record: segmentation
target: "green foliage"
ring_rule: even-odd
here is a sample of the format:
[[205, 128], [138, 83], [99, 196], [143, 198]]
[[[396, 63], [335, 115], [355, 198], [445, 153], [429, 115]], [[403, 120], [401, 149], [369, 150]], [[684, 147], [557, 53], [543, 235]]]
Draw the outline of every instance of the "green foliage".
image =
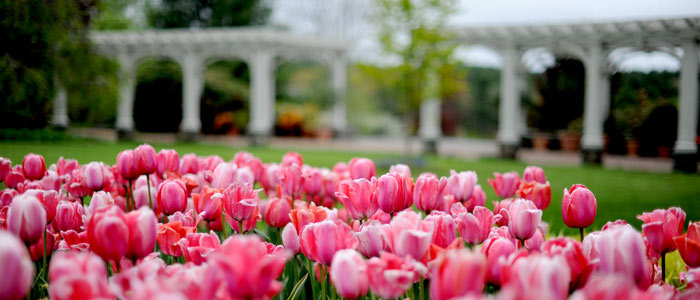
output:
[[[152, 60], [141, 63], [137, 69], [137, 85], [134, 97], [134, 123], [137, 130], [142, 131], [171, 132], [177, 132], [182, 118], [182, 74], [180, 66], [175, 62], [167, 60]], [[157, 112], [156, 116], [153, 112]]]
[[126, 8], [135, 6], [137, 0], [101, 0], [98, 4], [99, 13], [92, 25], [92, 30], [131, 30], [136, 29], [139, 27], [134, 20], [126, 16]]
[[149, 7], [148, 12], [148, 21], [150, 26], [158, 28], [179, 28], [202, 27], [243, 26], [246, 25], [260, 25], [266, 23], [271, 10], [266, 1], [254, 0], [163, 0]]
[[13, 141], [35, 141], [44, 142], [67, 141], [74, 140], [75, 138], [65, 133], [65, 131], [46, 128], [42, 129], [14, 128], [0, 128], [0, 140]]
[[209, 66], [205, 73], [205, 85], [202, 98], [201, 114], [202, 126], [202, 131], [206, 133], [237, 133], [244, 132], [248, 123], [249, 85], [250, 81], [249, 74], [249, 70], [246, 64], [240, 61], [220, 61]]
[[535, 96], [533, 101], [527, 104], [528, 124], [545, 132], [553, 132], [559, 130], [566, 129], [572, 121], [576, 120], [583, 114], [585, 70], [583, 65], [579, 60], [564, 58], [556, 59], [555, 65], [549, 68], [543, 73], [539, 75], [535, 75], [534, 81], [535, 91]]

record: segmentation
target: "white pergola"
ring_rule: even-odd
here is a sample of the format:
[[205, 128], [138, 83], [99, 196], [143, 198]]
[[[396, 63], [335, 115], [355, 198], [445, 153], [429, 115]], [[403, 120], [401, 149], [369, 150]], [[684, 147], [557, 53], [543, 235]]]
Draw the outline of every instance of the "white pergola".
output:
[[[183, 119], [180, 125], [180, 132], [190, 136], [199, 133], [201, 128], [200, 111], [200, 101], [204, 83], [204, 72], [208, 65], [220, 60], [238, 59], [247, 63], [251, 74], [249, 133], [254, 136], [266, 136], [271, 133], [275, 120], [275, 80], [276, 58], [291, 59], [314, 59], [330, 67], [332, 86], [335, 91], [335, 103], [333, 109], [332, 126], [336, 133], [346, 132], [347, 128], [345, 96], [346, 90], [346, 60], [348, 44], [343, 41], [323, 39], [295, 35], [287, 32], [255, 27], [204, 29], [177, 29], [134, 31], [92, 32], [91, 37], [93, 43], [101, 54], [117, 59], [121, 66], [120, 77], [120, 100], [118, 106], [116, 127], [121, 134], [127, 134], [133, 131], [133, 106], [136, 81], [136, 66], [145, 59], [162, 58], [173, 60], [180, 65], [183, 73], [183, 98], [182, 105]], [[53, 125], [66, 127], [68, 122], [65, 91], [59, 90], [54, 104]]]
[[689, 163], [696, 167], [697, 145], [695, 141], [698, 118], [698, 72], [700, 29], [700, 17], [610, 22], [511, 26], [467, 27], [457, 29], [459, 43], [470, 45], [482, 45], [497, 51], [502, 57], [498, 139], [504, 156], [514, 156], [525, 126], [521, 111], [520, 96], [525, 71], [522, 62], [522, 56], [525, 51], [536, 48], [544, 48], [556, 55], [566, 55], [581, 60], [585, 67], [585, 94], [583, 134], [581, 142], [585, 162], [600, 162], [604, 141], [603, 126], [610, 104], [610, 75], [615, 66], [608, 57], [613, 50], [623, 48], [645, 51], [662, 51], [679, 58], [681, 67], [680, 74], [678, 137], [674, 148], [677, 168], [684, 168], [683, 163]]

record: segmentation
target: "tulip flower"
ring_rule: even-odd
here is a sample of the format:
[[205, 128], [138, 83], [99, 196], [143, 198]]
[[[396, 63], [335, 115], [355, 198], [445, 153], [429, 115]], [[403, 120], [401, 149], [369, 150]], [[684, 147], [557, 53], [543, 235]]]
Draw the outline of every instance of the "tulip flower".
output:
[[255, 175], [251, 169], [247, 167], [239, 167], [236, 171], [234, 179], [234, 181], [238, 182], [247, 183], [253, 185], [255, 184]]
[[257, 299], [267, 295], [270, 290], [282, 284], [275, 279], [282, 273], [286, 259], [284, 252], [278, 252], [275, 254], [268, 254], [267, 248], [257, 236], [233, 236], [224, 242], [218, 252], [211, 255], [208, 260], [215, 269], [222, 273], [226, 289], [231, 297], [238, 299]]
[[583, 247], [581, 243], [570, 238], [562, 237], [560, 238], [556, 238], [545, 241], [542, 247], [542, 252], [551, 257], [560, 256], [565, 259], [570, 270], [571, 285], [569, 290], [572, 291], [581, 288], [586, 285], [589, 277], [594, 269], [594, 264], [590, 263], [588, 258], [583, 251]]
[[[138, 209], [142, 207], [149, 207], [149, 188], [146, 186], [141, 186], [133, 190], [133, 196], [135, 205], [135, 209]], [[158, 201], [153, 201], [153, 205], [152, 210], [157, 213], [161, 212], [158, 205]], [[151, 199], [157, 199], [157, 189], [155, 188], [150, 191]]]
[[318, 207], [313, 203], [311, 203], [308, 208], [297, 208], [293, 209], [290, 213], [290, 220], [293, 224], [297, 232], [300, 234], [305, 226], [309, 224], [322, 221], [328, 218], [328, 210], [323, 207]]
[[511, 204], [507, 210], [502, 208], [501, 212], [505, 212], [508, 217], [508, 227], [511, 235], [515, 238], [523, 242], [532, 237], [541, 221], [542, 211], [538, 209], [531, 200], [518, 199]]
[[155, 173], [157, 169], [157, 155], [154, 148], [148, 144], [144, 144], [137, 147], [134, 151], [136, 168], [140, 175], [145, 175]]
[[235, 181], [235, 178], [237, 170], [237, 165], [228, 163], [223, 163], [218, 165], [215, 169], [213, 173], [213, 179], [211, 185], [213, 188], [220, 189], [225, 189], [231, 184]]
[[10, 205], [14, 197], [15, 197], [19, 194], [16, 190], [9, 188], [7, 188], [0, 191], [0, 208], [6, 207]]
[[180, 169], [180, 158], [178, 153], [173, 149], [163, 149], [156, 155], [156, 171], [159, 177], [164, 178], [168, 177], [168, 174], [178, 174]]
[[431, 173], [422, 173], [416, 181], [413, 194], [413, 201], [417, 208], [420, 210], [428, 213], [433, 210], [438, 210], [443, 208], [443, 194], [447, 186], [448, 180], [444, 176], [438, 179], [436, 175]]
[[417, 260], [421, 260], [429, 249], [431, 243], [434, 230], [434, 222], [423, 222], [419, 214], [411, 210], [406, 210], [397, 214], [391, 221], [390, 225], [384, 225], [383, 229], [388, 249], [397, 255], [402, 256], [410, 256]]
[[180, 239], [178, 243], [186, 261], [199, 265], [207, 261], [209, 255], [210, 255], [220, 248], [221, 243], [218, 236], [215, 232], [211, 231], [208, 233], [188, 233], [185, 238]]
[[331, 266], [330, 277], [335, 286], [336, 290], [341, 297], [348, 299], [355, 299], [363, 296], [367, 294], [369, 289], [369, 281], [367, 275], [367, 265], [363, 258], [357, 251], [350, 249], [345, 249], [337, 252], [332, 261]]
[[571, 295], [571, 300], [584, 300], [588, 299], [605, 300], [630, 299], [672, 299], [670, 298], [654, 298], [656, 297], [645, 298], [642, 291], [640, 291], [630, 279], [625, 277], [608, 274], [610, 275], [598, 276], [591, 279], [589, 283], [582, 288], [578, 290]]
[[409, 166], [404, 164], [398, 164], [390, 166], [389, 173], [398, 173], [403, 174], [408, 177], [412, 177], [411, 175], [411, 171]]
[[685, 220], [686, 214], [680, 207], [672, 207], [667, 210], [661, 209], [657, 209], [650, 213], [644, 213], [636, 217], [643, 222], [642, 230], [652, 250], [661, 255], [662, 278], [665, 278], [665, 259], [666, 253], [675, 251], [677, 247], [673, 240], [673, 238], [682, 234]]
[[87, 187], [92, 190], [95, 191], [101, 190], [105, 186], [106, 176], [104, 173], [104, 169], [101, 162], [91, 162], [85, 166], [83, 173]]
[[261, 160], [250, 153], [245, 151], [240, 151], [235, 154], [232, 162], [236, 164], [239, 167], [248, 167], [253, 172], [256, 181], [261, 181], [264, 171], [264, 166]]
[[23, 194], [14, 198], [7, 212], [7, 230], [13, 233], [27, 244], [33, 244], [39, 240], [44, 232], [47, 223], [46, 218], [46, 211], [37, 197], [31, 194]]
[[234, 230], [235, 232], [242, 233], [248, 232], [254, 230], [258, 221], [261, 217], [258, 206], [253, 206], [252, 211], [249, 218], [245, 220], [241, 221], [233, 219], [231, 216], [226, 213], [223, 214], [226, 221]]
[[39, 180], [45, 175], [46, 171], [46, 165], [43, 156], [31, 153], [24, 156], [22, 164], [22, 170], [25, 178], [32, 180]]
[[342, 249], [356, 249], [358, 242], [354, 239], [352, 230], [348, 225], [340, 221], [327, 219], [323, 221], [305, 226], [300, 236], [301, 250], [309, 259], [327, 266], [332, 262], [333, 255], [338, 251]]
[[0, 268], [4, 274], [3, 278], [0, 282], [0, 299], [4, 299], [17, 300], [24, 299], [31, 286], [34, 275], [34, 265], [24, 244], [18, 238], [7, 232], [0, 230]]
[[194, 206], [197, 212], [201, 215], [203, 219], [210, 222], [211, 221], [220, 220], [222, 212], [223, 207], [222, 200], [224, 196], [220, 189], [212, 188], [205, 186], [201, 192], [202, 193], [193, 193], [192, 195]]
[[192, 153], [188, 153], [190, 154], [185, 154], [180, 161], [180, 166], [179, 170], [181, 174], [196, 174], [199, 170], [199, 166], [196, 155]]
[[478, 206], [474, 208], [473, 213], [469, 213], [460, 202], [453, 205], [451, 212], [455, 219], [456, 226], [463, 240], [468, 243], [473, 245], [480, 244], [487, 238], [495, 221], [500, 218], [500, 215], [495, 216], [490, 210], [482, 206]]
[[614, 274], [628, 278], [636, 284], [640, 289], [645, 289], [651, 284], [652, 276], [652, 267], [646, 257], [646, 249], [642, 235], [630, 226], [621, 226], [602, 231], [596, 242], [595, 247], [598, 253], [599, 264], [596, 271], [600, 274]]
[[160, 249], [164, 254], [172, 256], [179, 257], [183, 255], [182, 249], [178, 243], [181, 239], [186, 237], [187, 235], [196, 231], [196, 227], [184, 227], [180, 221], [172, 221], [166, 224], [157, 224], [157, 236], [156, 238]]
[[597, 205], [595, 197], [592, 192], [583, 185], [579, 184], [574, 184], [569, 191], [565, 187], [562, 202], [562, 215], [564, 223], [569, 227], [574, 228], [579, 228], [581, 241], [583, 240], [583, 230], [594, 222], [597, 209]]
[[3, 182], [9, 173], [12, 168], [12, 164], [10, 160], [10, 159], [4, 157], [0, 157], [0, 182]]
[[568, 295], [570, 283], [570, 271], [565, 259], [561, 256], [548, 257], [544, 255], [532, 254], [528, 255], [523, 252], [518, 252], [510, 256], [507, 263], [503, 265], [504, 270], [503, 285], [502, 290], [507, 293], [514, 293], [524, 299], [566, 299]]
[[133, 150], [123, 150], [118, 154], [117, 159], [117, 166], [120, 176], [125, 180], [129, 181], [137, 178], [141, 174], [138, 168], [137, 156]]
[[281, 163], [282, 166], [290, 166], [294, 164], [295, 164], [300, 167], [303, 166], [303, 158], [299, 153], [290, 151], [285, 154], [282, 158]]
[[535, 204], [537, 208], [541, 210], [545, 210], [549, 205], [551, 201], [551, 188], [549, 182], [543, 184], [535, 181], [531, 181], [527, 182], [523, 181], [520, 188], [517, 193], [521, 198], [526, 199], [531, 201]]
[[487, 274], [486, 278], [487, 282], [496, 285], [500, 285], [501, 281], [501, 264], [503, 264], [510, 254], [514, 253], [517, 248], [515, 240], [510, 237], [506, 227], [502, 227], [504, 230], [505, 237], [497, 234], [492, 234], [483, 244], [481, 251], [487, 256]]
[[290, 222], [290, 216], [291, 207], [289, 201], [285, 199], [277, 197], [272, 197], [267, 201], [260, 205], [260, 209], [262, 214], [263, 214], [263, 218], [268, 225], [274, 228], [282, 228]]
[[157, 221], [153, 211], [145, 207], [130, 212], [125, 215], [126, 223], [129, 230], [129, 243], [126, 257], [134, 259], [139, 259], [144, 257], [153, 252], [156, 240], [157, 230]]
[[377, 184], [377, 200], [379, 209], [389, 214], [391, 214], [409, 208], [413, 203], [413, 190], [414, 184], [409, 172], [409, 176], [397, 172], [386, 174], [380, 177]]
[[526, 182], [533, 182], [531, 181], [537, 182], [543, 184], [547, 182], [546, 179], [545, 174], [542, 168], [535, 166], [530, 166], [526, 167], [523, 173], [523, 181]]
[[23, 173], [22, 167], [23, 166], [19, 165], [10, 170], [6, 177], [4, 182], [6, 186], [6, 187], [10, 188], [17, 189], [18, 185], [19, 185], [24, 182], [26, 178], [25, 177]]
[[376, 170], [374, 162], [370, 159], [366, 158], [354, 158], [348, 163], [348, 168], [350, 175], [351, 179], [358, 179], [363, 178], [368, 180], [376, 175]]
[[30, 257], [32, 261], [37, 261], [45, 257], [49, 257], [53, 251], [56, 240], [56, 236], [52, 233], [47, 231], [37, 242], [29, 246]]
[[227, 187], [223, 192], [222, 204], [224, 210], [228, 216], [239, 222], [249, 219], [257, 208], [258, 196], [257, 196], [260, 191], [253, 189], [253, 186], [247, 183], [238, 183], [236, 182]]
[[128, 253], [130, 239], [129, 232], [129, 228], [125, 214], [119, 207], [112, 205], [97, 209], [92, 215], [87, 224], [88, 238], [90, 246], [90, 250], [96, 253], [104, 260], [118, 261]]
[[[473, 212], [474, 208], [478, 206], [485, 206], [486, 197], [485, 193], [480, 185], [477, 184], [474, 188], [471, 197], [466, 201], [460, 202], [464, 205], [468, 212]], [[445, 207], [445, 211], [449, 211], [454, 203], [453, 203]]]
[[111, 292], [107, 279], [107, 273], [104, 262], [95, 254], [88, 252], [60, 251], [51, 259], [48, 276], [49, 278], [49, 292], [51, 299], [59, 300], [70, 299], [105, 299], [114, 298]]
[[517, 172], [511, 172], [500, 174], [502, 173], [494, 172], [494, 179], [488, 179], [488, 183], [492, 186], [494, 190], [499, 197], [503, 199], [514, 196], [521, 182], [520, 178]]
[[82, 171], [80, 170], [74, 170], [65, 186], [68, 193], [73, 197], [77, 198], [81, 200], [81, 204], [84, 197], [90, 194], [92, 190], [88, 186]]
[[84, 207], [77, 202], [60, 201], [56, 207], [56, 218], [52, 224], [56, 230], [63, 231], [73, 230], [77, 232], [83, 231], [83, 225]]
[[371, 216], [378, 210], [377, 193], [377, 182], [376, 178], [372, 178], [371, 181], [363, 178], [352, 180], [347, 180], [340, 183], [336, 196], [342, 204], [343, 203], [351, 218], [356, 219], [363, 219]]
[[359, 231], [354, 233], [355, 238], [357, 239], [359, 243], [357, 249], [362, 254], [367, 257], [375, 257], [379, 256], [384, 249], [385, 245], [384, 237], [381, 223], [377, 221], [371, 221], [362, 225]]
[[300, 196], [303, 191], [305, 179], [302, 174], [301, 168], [298, 164], [294, 164], [287, 166], [282, 166], [279, 171], [277, 175], [279, 179], [279, 185], [281, 193], [279, 196], [283, 196], [288, 197], [292, 199], [296, 199]]
[[299, 236], [296, 229], [295, 230], [294, 224], [290, 222], [291, 223], [287, 223], [282, 231], [281, 236], [282, 242], [285, 248], [286, 249], [296, 256], [300, 251], [300, 243]]
[[673, 240], [677, 248], [680, 255], [683, 260], [689, 267], [694, 268], [700, 267], [700, 222], [694, 222], [689, 224], [688, 228], [687, 233], [674, 237]]
[[457, 297], [472, 295], [479, 295], [483, 289], [486, 275], [487, 267], [486, 259], [483, 254], [466, 250], [449, 250], [441, 253], [431, 267], [431, 276], [430, 293], [431, 299], [451, 299]]
[[426, 267], [409, 256], [398, 256], [388, 252], [383, 252], [380, 257], [376, 257], [370, 258], [367, 262], [367, 271], [370, 287], [373, 293], [382, 298], [391, 299], [401, 296], [416, 282], [427, 273]]
[[179, 180], [167, 179], [159, 185], [157, 196], [158, 206], [163, 213], [167, 215], [171, 215], [178, 211], [183, 212], [187, 206], [187, 190], [184, 183]]
[[35, 196], [41, 203], [44, 208], [46, 212], [46, 220], [47, 224], [51, 223], [54, 219], [56, 215], [56, 211], [57, 205], [59, 201], [60, 195], [55, 191], [51, 190], [45, 191], [47, 190], [28, 190], [23, 194], [31, 195]]
[[277, 164], [271, 163], [273, 164], [268, 164], [264, 165], [264, 170], [260, 182], [261, 185], [268, 196], [275, 194], [277, 190], [277, 186], [280, 185], [280, 181], [279, 176], [280, 166]]
[[432, 243], [445, 249], [456, 238], [455, 227], [455, 222], [451, 215], [447, 213], [440, 211], [432, 211], [424, 220], [424, 222], [429, 222], [433, 223], [433, 234]]
[[466, 171], [457, 173], [455, 170], [451, 170], [446, 189], [446, 192], [454, 196], [457, 201], [461, 202], [465, 202], [469, 200], [472, 195], [477, 182], [477, 174], [473, 171]]

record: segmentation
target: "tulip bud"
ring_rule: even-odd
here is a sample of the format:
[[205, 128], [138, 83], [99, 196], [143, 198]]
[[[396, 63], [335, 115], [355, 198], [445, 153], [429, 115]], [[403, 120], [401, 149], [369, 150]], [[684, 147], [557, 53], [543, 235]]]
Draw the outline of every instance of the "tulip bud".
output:
[[455, 208], [462, 205], [459, 203], [454, 204], [452, 209], [456, 224], [461, 237], [466, 242], [473, 245], [480, 244], [487, 238], [492, 226], [497, 219], [491, 211], [482, 206], [474, 207], [473, 214], [465, 211], [460, 213], [454, 214]]
[[509, 206], [507, 210], [503, 209], [501, 210], [508, 215], [508, 227], [511, 234], [514, 238], [524, 241], [532, 237], [541, 221], [542, 211], [538, 209], [532, 201], [522, 199], [518, 199]]
[[441, 211], [434, 211], [424, 219], [425, 222], [432, 222], [434, 230], [432, 239], [432, 243], [443, 248], [447, 248], [451, 242], [456, 238], [455, 229], [455, 222], [451, 215]]
[[359, 232], [354, 233], [355, 238], [357, 239], [359, 243], [357, 249], [359, 252], [368, 257], [375, 257], [379, 256], [384, 249], [385, 242], [383, 233], [382, 226], [379, 222], [375, 221], [363, 224]]
[[473, 171], [467, 171], [458, 173], [454, 170], [450, 170], [451, 174], [448, 180], [446, 191], [455, 197], [456, 201], [464, 202], [468, 201], [471, 197], [477, 181], [477, 174]]
[[24, 156], [22, 164], [22, 168], [24, 176], [25, 177], [30, 180], [39, 180], [45, 175], [46, 171], [46, 165], [43, 156], [31, 153]]
[[521, 198], [526, 199], [532, 201], [536, 205], [538, 209], [544, 210], [548, 207], [551, 201], [551, 188], [549, 182], [543, 184], [535, 181], [531, 181], [527, 182], [523, 182], [520, 188], [517, 193]]
[[444, 200], [443, 194], [447, 186], [448, 180], [444, 177], [438, 179], [436, 175], [431, 173], [422, 173], [416, 181], [413, 194], [413, 202], [419, 210], [426, 212], [442, 209]]
[[161, 178], [165, 178], [167, 173], [178, 173], [180, 168], [180, 158], [177, 152], [173, 149], [163, 149], [157, 154], [156, 159], [157, 168], [156, 169], [157, 173]]
[[379, 209], [389, 214], [400, 211], [410, 207], [413, 203], [413, 189], [414, 185], [412, 177], [397, 172], [383, 175], [379, 178], [377, 188], [377, 198]]
[[222, 163], [217, 166], [213, 172], [213, 176], [212, 187], [218, 189], [226, 189], [229, 185], [235, 181], [235, 179], [237, 168], [235, 164], [226, 163]]
[[3, 182], [9, 173], [12, 168], [12, 164], [9, 158], [0, 157], [0, 182]]
[[300, 238], [302, 252], [311, 260], [326, 265], [330, 265], [333, 257], [336, 252], [342, 249], [356, 249], [357, 243], [352, 234], [352, 229], [346, 224], [340, 221], [325, 220], [320, 222], [310, 224], [304, 227], [303, 231]]
[[300, 245], [299, 236], [297, 232], [292, 223], [288, 223], [284, 228], [281, 234], [282, 236], [282, 241], [285, 248], [290, 251], [294, 254], [298, 254], [300, 251]]
[[205, 186], [201, 193], [194, 193], [192, 194], [195, 207], [198, 213], [202, 214], [202, 218], [208, 221], [212, 221], [221, 219], [222, 207], [222, 198], [224, 197], [220, 189], [213, 188], [207, 187]]
[[77, 232], [82, 232], [84, 210], [82, 205], [78, 202], [60, 201], [59, 202], [56, 208], [56, 217], [53, 223], [54, 228], [59, 231], [64, 231], [73, 230]]
[[390, 168], [389, 173], [399, 173], [404, 175], [408, 177], [412, 177], [410, 168], [408, 165], [402, 164], [395, 164], [397, 165], [392, 165]]
[[357, 251], [350, 249], [345, 249], [337, 252], [332, 261], [330, 271], [330, 277], [339, 295], [344, 298], [351, 299], [355, 299], [366, 295], [369, 289], [369, 283], [367, 275], [367, 266], [365, 261]]
[[517, 172], [510, 172], [502, 174], [495, 171], [494, 175], [494, 179], [488, 179], [488, 183], [492, 186], [494, 190], [499, 197], [504, 199], [513, 196], [516, 192], [521, 182], [520, 178]]
[[153, 252], [156, 239], [156, 227], [157, 221], [153, 211], [145, 207], [130, 212], [125, 215], [126, 225], [128, 226], [129, 238], [128, 249], [126, 255], [127, 257], [137, 259], [142, 258]]
[[125, 180], [129, 181], [137, 178], [140, 174], [137, 163], [137, 158], [133, 150], [123, 150], [118, 154], [117, 159], [117, 168], [120, 176]]
[[272, 197], [261, 206], [261, 210], [265, 221], [269, 226], [276, 228], [282, 228], [290, 222], [289, 214], [290, 216], [291, 207], [288, 200], [281, 198], [276, 197]]
[[257, 196], [260, 190], [254, 190], [252, 185], [245, 183], [241, 184], [236, 182], [228, 186], [223, 192], [222, 202], [224, 211], [232, 218], [238, 221], [243, 221], [249, 219], [257, 208], [258, 196]]
[[592, 192], [583, 185], [575, 184], [569, 190], [565, 188], [562, 203], [562, 215], [564, 223], [569, 227], [574, 228], [586, 228], [594, 223], [597, 207], [596, 199]]
[[300, 167], [303, 166], [303, 158], [299, 153], [295, 152], [288, 152], [283, 156], [282, 161], [282, 166], [289, 166], [295, 164]]
[[23, 194], [14, 198], [9, 208], [7, 215], [7, 229], [28, 244], [32, 244], [38, 241], [44, 233], [47, 222], [46, 217], [46, 212], [38, 198], [31, 194]]
[[90, 219], [87, 226], [88, 238], [90, 245], [90, 250], [96, 253], [105, 260], [118, 261], [127, 254], [129, 247], [129, 229], [124, 212], [117, 206], [112, 205], [97, 209], [93, 214]]
[[14, 235], [0, 230], [0, 268], [5, 272], [4, 277], [0, 285], [0, 299], [8, 299], [15, 300], [24, 299], [31, 286], [34, 275], [34, 265], [31, 260], [25, 246]]
[[184, 175], [185, 174], [195, 174], [197, 173], [199, 169], [199, 165], [197, 160], [197, 156], [193, 153], [188, 153], [190, 154], [185, 154], [180, 162], [180, 173]]
[[526, 167], [523, 173], [523, 181], [528, 182], [534, 181], [542, 184], [546, 183], [546, 180], [544, 172], [542, 168], [535, 166], [530, 166]]
[[178, 211], [183, 212], [187, 206], [187, 190], [185, 186], [181, 181], [169, 179], [160, 184], [157, 195], [158, 206], [161, 210], [161, 211], [167, 215], [171, 215]]
[[373, 177], [371, 181], [363, 178], [359, 179], [351, 180], [347, 180], [340, 183], [336, 196], [345, 206], [351, 218], [356, 219], [363, 219], [371, 216], [378, 210], [377, 193], [377, 179]]
[[157, 162], [156, 153], [153, 147], [147, 144], [144, 144], [137, 147], [134, 151], [136, 162], [136, 167], [139, 174], [144, 175], [148, 175], [156, 172], [157, 168]]
[[365, 158], [354, 158], [349, 162], [349, 167], [350, 177], [353, 179], [358, 179], [363, 178], [368, 180], [376, 175], [376, 169], [374, 163], [371, 159]]

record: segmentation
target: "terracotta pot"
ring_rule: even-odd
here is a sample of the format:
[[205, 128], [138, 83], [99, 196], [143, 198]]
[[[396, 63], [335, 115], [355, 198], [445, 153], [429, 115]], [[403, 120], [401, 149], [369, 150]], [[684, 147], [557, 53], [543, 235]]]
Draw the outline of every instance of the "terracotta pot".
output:
[[532, 140], [532, 142], [534, 150], [539, 152], [548, 150], [548, 146], [550, 138], [549, 135], [545, 134], [535, 134]]
[[638, 152], [639, 148], [640, 145], [638, 140], [634, 139], [627, 139], [626, 142], [627, 151], [627, 155], [630, 156], [634, 157], [638, 156]]
[[580, 144], [580, 140], [581, 136], [579, 134], [562, 132], [558, 134], [558, 138], [559, 138], [562, 151], [569, 152], [575, 152], [579, 150]]
[[658, 155], [658, 157], [668, 158], [671, 157], [672, 148], [668, 147], [658, 147], [657, 151]]

